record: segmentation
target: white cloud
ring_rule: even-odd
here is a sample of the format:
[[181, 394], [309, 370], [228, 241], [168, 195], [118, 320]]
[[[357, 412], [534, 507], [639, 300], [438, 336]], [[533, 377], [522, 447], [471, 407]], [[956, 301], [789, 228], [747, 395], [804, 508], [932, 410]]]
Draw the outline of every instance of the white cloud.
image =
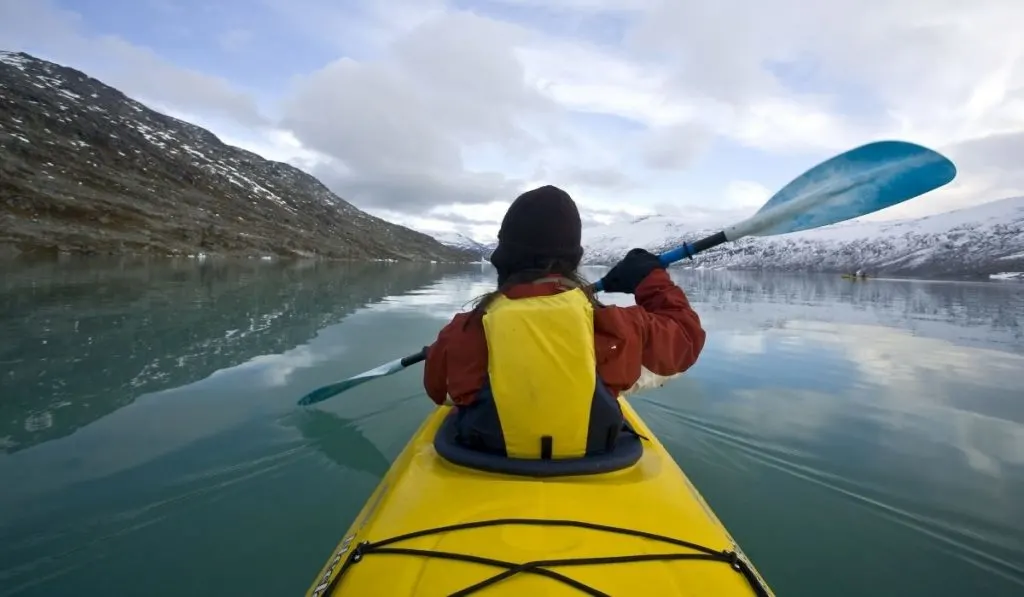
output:
[[260, 111], [254, 99], [234, 84], [224, 79], [177, 66], [170, 60], [147, 48], [133, 44], [118, 36], [90, 34], [84, 31], [81, 16], [73, 12], [59, 9], [48, 0], [21, 1], [17, 0], [0, 0], [0, 49], [23, 49], [39, 57], [76, 68], [106, 83], [143, 102], [174, 106], [179, 109], [212, 116], [249, 126], [262, 126], [270, 123]]
[[764, 186], [756, 182], [748, 181], [733, 181], [725, 188], [725, 202], [727, 207], [743, 209], [757, 209], [769, 199], [773, 193]]
[[617, 115], [635, 120], [649, 126], [669, 126], [689, 122], [697, 117], [695, 106], [666, 94], [667, 73], [659, 66], [633, 62], [622, 56], [617, 56], [582, 43], [542, 39], [535, 45], [518, 49], [517, 53], [525, 68], [526, 74], [531, 84], [568, 109]]
[[[571, 0], [555, 4], [533, 0], [494, 0], [478, 6], [434, 0], [369, 0], [341, 5], [325, 0], [263, 0], [264, 31], [251, 22], [208, 40], [211, 47], [236, 51], [278, 34], [303, 36], [295, 56], [324, 55], [318, 68], [292, 73], [292, 84], [257, 103], [242, 83], [175, 66], [177, 57], [125, 41], [132, 38], [89, 31], [88, 19], [47, 3], [0, 0], [0, 43], [79, 67], [128, 93], [206, 123], [225, 140], [307, 169], [354, 204], [399, 221], [429, 221], [490, 237], [510, 199], [532, 185], [552, 183], [570, 190], [590, 221], [601, 222], [668, 209], [706, 221], [747, 214], [774, 191], [773, 169], [798, 171], [854, 145], [885, 137], [918, 141], [945, 151], [959, 166], [958, 180], [946, 188], [875, 217], [917, 216], [1024, 192], [1024, 180], [1015, 157], [1024, 151], [1024, 41], [1017, 30], [1024, 4], [1013, 0], [839, 0], [809, 5], [797, 0], [677, 0]], [[606, 28], [590, 27], [599, 18]]]
[[440, 204], [489, 202], [516, 192], [517, 181], [499, 172], [468, 171], [463, 164], [463, 152], [479, 146], [515, 151], [540, 145], [516, 120], [524, 113], [542, 114], [552, 106], [523, 81], [522, 68], [512, 54], [512, 46], [523, 33], [516, 27], [466, 13], [449, 13], [426, 21], [396, 40], [385, 59], [361, 63], [344, 57], [301, 79], [285, 104], [283, 123], [304, 145], [337, 159], [347, 167], [350, 173], [322, 172], [339, 192], [359, 204], [401, 209], [409, 212], [423, 211]]
[[712, 139], [712, 133], [709, 128], [692, 122], [688, 123], [657, 128], [647, 135], [643, 142], [643, 153], [646, 163], [650, 168], [662, 170], [681, 170], [687, 168], [706, 147]]

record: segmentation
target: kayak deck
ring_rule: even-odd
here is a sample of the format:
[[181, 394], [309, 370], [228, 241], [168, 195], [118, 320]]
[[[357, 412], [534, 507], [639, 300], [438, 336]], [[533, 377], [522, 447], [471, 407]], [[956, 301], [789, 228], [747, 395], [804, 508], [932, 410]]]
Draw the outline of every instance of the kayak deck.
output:
[[444, 406], [429, 416], [390, 468], [307, 593], [311, 597], [346, 595], [393, 597], [408, 595], [560, 596], [565, 595], [773, 595], [701, 497], [625, 399], [620, 399], [627, 420], [642, 437], [644, 453], [636, 464], [622, 470], [592, 475], [537, 478], [479, 471], [452, 464], [438, 456], [432, 440], [450, 409]]

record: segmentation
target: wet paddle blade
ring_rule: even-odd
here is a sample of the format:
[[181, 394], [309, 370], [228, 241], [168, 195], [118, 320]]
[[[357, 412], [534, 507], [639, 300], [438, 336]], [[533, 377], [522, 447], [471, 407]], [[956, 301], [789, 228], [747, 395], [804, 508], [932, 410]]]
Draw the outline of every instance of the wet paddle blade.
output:
[[949, 183], [956, 176], [956, 167], [949, 159], [934, 151], [916, 144], [900, 141], [882, 141], [864, 145], [834, 157], [814, 167], [779, 191], [752, 217], [725, 230], [726, 237], [732, 241], [747, 235], [764, 236], [783, 234], [825, 226], [872, 213], [921, 195]]
[[363, 383], [399, 372], [413, 364], [425, 360], [429, 347], [425, 347], [420, 351], [384, 364], [375, 368], [344, 380], [319, 388], [302, 397], [297, 404], [302, 405], [309, 405], [325, 400], [359, 385]]
[[327, 399], [366, 382], [395, 373], [404, 369], [403, 359], [398, 359], [347, 379], [317, 389], [307, 394], [298, 401], [298, 405], [310, 405]]

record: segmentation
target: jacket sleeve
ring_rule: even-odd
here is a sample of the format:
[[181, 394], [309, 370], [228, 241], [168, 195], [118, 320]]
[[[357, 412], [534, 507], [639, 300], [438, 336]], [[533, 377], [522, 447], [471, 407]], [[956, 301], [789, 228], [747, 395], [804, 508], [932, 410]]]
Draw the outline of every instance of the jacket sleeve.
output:
[[683, 290], [673, 282], [665, 270], [657, 269], [647, 276], [636, 289], [634, 294], [637, 305], [631, 309], [643, 333], [642, 366], [657, 376], [670, 376], [684, 372], [695, 363], [704, 346], [706, 335], [698, 315], [692, 308]]
[[627, 307], [609, 306], [595, 311], [595, 348], [597, 352], [599, 374], [610, 390], [620, 396], [662, 385], [694, 364], [704, 346], [705, 334], [698, 317], [691, 307], [683, 290], [673, 283], [666, 271], [659, 269], [652, 272], [639, 284], [634, 293], [635, 305]]
[[456, 321], [453, 320], [440, 330], [434, 343], [430, 346], [424, 363], [423, 376], [423, 382], [425, 390], [429, 398], [438, 405], [444, 404], [448, 396], [448, 386], [447, 357], [450, 336]]
[[470, 313], [459, 313], [440, 331], [434, 344], [429, 348], [424, 365], [423, 382], [426, 393], [438, 406], [449, 400], [455, 405], [471, 402], [487, 377], [487, 345], [482, 326]]

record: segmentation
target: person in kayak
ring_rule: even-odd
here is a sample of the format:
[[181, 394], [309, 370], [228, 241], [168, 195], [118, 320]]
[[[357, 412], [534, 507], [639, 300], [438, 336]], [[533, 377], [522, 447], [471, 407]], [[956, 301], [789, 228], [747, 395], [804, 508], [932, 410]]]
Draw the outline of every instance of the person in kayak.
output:
[[658, 384], [691, 368], [704, 347], [705, 333], [683, 290], [674, 283], [656, 256], [640, 247], [632, 250], [604, 276], [604, 291], [634, 294], [636, 305], [626, 307], [602, 305], [577, 271], [582, 257], [581, 221], [577, 206], [566, 192], [549, 184], [523, 193], [513, 202], [501, 222], [498, 245], [489, 259], [497, 271], [497, 289], [480, 298], [470, 312], [456, 314], [427, 349], [423, 382], [427, 395], [440, 406], [450, 399], [455, 406], [454, 422], [457, 444], [479, 451], [519, 459], [571, 459], [613, 453], [626, 426], [616, 397]]

